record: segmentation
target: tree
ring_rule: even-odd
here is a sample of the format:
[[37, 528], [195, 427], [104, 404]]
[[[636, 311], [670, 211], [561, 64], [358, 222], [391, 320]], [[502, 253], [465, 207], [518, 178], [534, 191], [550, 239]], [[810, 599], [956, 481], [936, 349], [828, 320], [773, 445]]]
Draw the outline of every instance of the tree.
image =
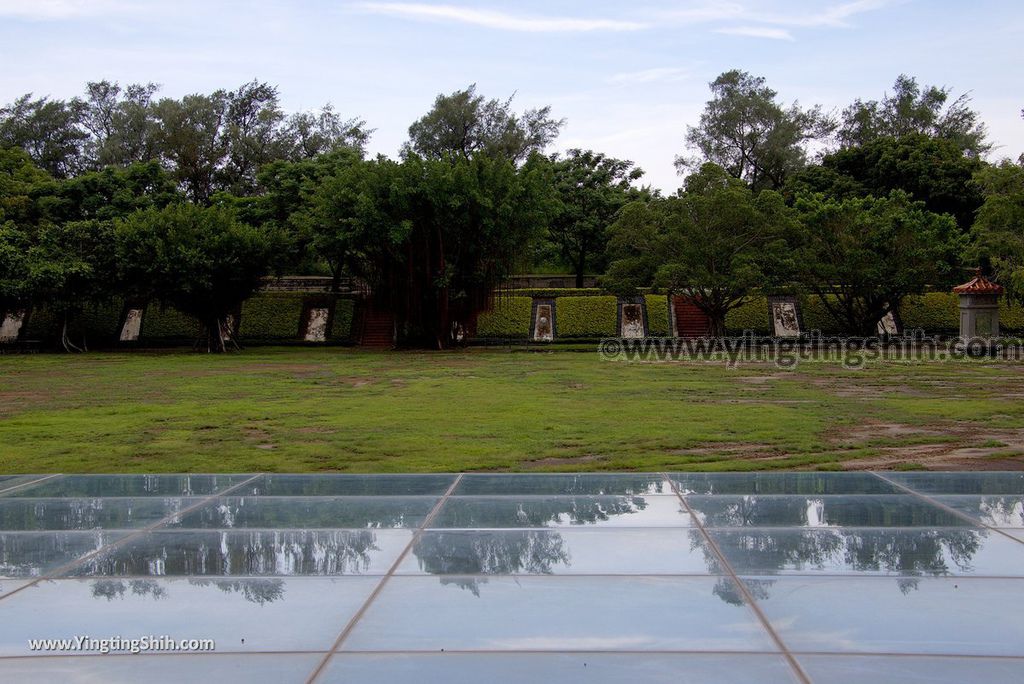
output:
[[285, 135], [290, 144], [289, 159], [295, 161], [311, 159], [319, 155], [345, 150], [354, 150], [362, 154], [373, 130], [366, 127], [366, 121], [356, 118], [344, 119], [336, 113], [331, 105], [327, 103], [318, 113], [310, 112], [298, 112], [289, 116], [285, 124]]
[[154, 83], [140, 84], [131, 84], [123, 88], [117, 83], [104, 80], [87, 83], [85, 105], [82, 124], [92, 134], [87, 146], [87, 154], [91, 168], [100, 169], [110, 165], [123, 166], [159, 159], [158, 133], [152, 99], [160, 87]]
[[928, 210], [937, 213], [948, 213], [954, 217], [963, 232], [968, 232], [983, 200], [981, 191], [970, 181], [983, 165], [979, 159], [965, 155], [954, 141], [918, 134], [909, 134], [899, 138], [881, 137], [859, 146], [842, 149], [824, 157], [820, 167], [814, 166], [796, 175], [786, 187], [791, 196], [804, 192], [820, 192], [835, 198], [860, 197], [884, 197], [894, 190], [903, 190], [914, 200], [923, 202]]
[[588, 268], [596, 265], [595, 261], [604, 252], [604, 233], [620, 209], [632, 199], [636, 199], [639, 193], [631, 184], [643, 175], [643, 170], [634, 167], [633, 162], [614, 159], [597, 152], [570, 149], [564, 158], [552, 156], [555, 187], [558, 197], [558, 208], [549, 228], [549, 239], [558, 247], [565, 262], [571, 265], [576, 275], [576, 287], [583, 287], [583, 280]]
[[202, 204], [207, 202], [215, 190], [218, 172], [227, 153], [227, 145], [222, 135], [226, 95], [225, 91], [217, 91], [210, 95], [193, 94], [185, 96], [180, 100], [165, 98], [156, 103], [154, 111], [159, 125], [158, 143], [162, 156], [182, 190], [191, 201]]
[[789, 175], [803, 167], [807, 160], [806, 143], [829, 135], [836, 125], [817, 106], [804, 110], [795, 103], [786, 108], [777, 101], [777, 92], [765, 86], [765, 79], [739, 70], [731, 70], [722, 74], [710, 84], [712, 98], [706, 105], [698, 126], [687, 128], [686, 143], [700, 151], [699, 158], [676, 157], [676, 166], [682, 172], [709, 161], [723, 167], [733, 177], [744, 180], [756, 191], [781, 188]]
[[897, 307], [904, 296], [922, 292], [926, 286], [945, 283], [965, 242], [951, 217], [927, 211], [923, 203], [914, 201], [904, 192], [897, 190], [882, 198], [830, 199], [820, 195], [804, 196], [796, 201], [799, 218], [793, 240], [793, 264], [795, 280], [808, 291], [816, 295], [830, 315], [853, 333], [867, 337], [875, 336], [878, 321]]
[[978, 213], [977, 220], [971, 232], [972, 247], [968, 254], [972, 258], [988, 262], [996, 278], [1006, 289], [1008, 296], [1024, 302], [1024, 166], [1004, 160], [1000, 164], [984, 168], [977, 176], [976, 184], [985, 193], [985, 201]]
[[622, 294], [632, 294], [637, 287], [652, 284], [673, 293], [690, 293], [694, 302], [711, 320], [711, 335], [724, 336], [726, 316], [730, 310], [744, 303], [752, 290], [770, 283], [776, 278], [784, 251], [784, 234], [789, 218], [789, 211], [778, 193], [767, 191], [755, 195], [749, 187], [715, 164], [705, 164], [699, 172], [687, 178], [684, 191], [679, 196], [628, 205], [610, 229], [609, 249], [614, 259], [605, 282], [609, 288]]
[[541, 152], [557, 138], [565, 120], [551, 119], [549, 106], [525, 111], [522, 115], [515, 114], [511, 109], [512, 97], [504, 101], [495, 99], [487, 100], [477, 93], [475, 84], [447, 95], [438, 95], [431, 110], [409, 127], [409, 139], [404, 148], [405, 154], [414, 153], [427, 159], [467, 159], [482, 153], [520, 163], [532, 152]]
[[857, 100], [844, 111], [838, 137], [842, 147], [857, 147], [885, 137], [896, 138], [915, 134], [950, 141], [964, 155], [978, 159], [992, 148], [986, 141], [986, 129], [978, 114], [969, 107], [970, 97], [966, 93], [950, 102], [950, 89], [933, 86], [920, 87], [914, 78], [901, 74], [896, 80], [892, 95], [886, 94], [881, 102]]
[[345, 272], [369, 284], [379, 305], [394, 313], [403, 343], [447, 347], [473, 331], [476, 315], [490, 304], [493, 291], [511, 274], [546, 227], [553, 205], [549, 162], [536, 155], [518, 169], [510, 160], [478, 155], [468, 159], [425, 159], [411, 153], [400, 163], [381, 158], [352, 165], [325, 180], [314, 199], [313, 246], [335, 273]]
[[42, 226], [27, 253], [29, 287], [34, 302], [43, 303], [57, 314], [62, 322], [61, 343], [66, 351], [85, 351], [88, 343], [83, 339], [77, 344], [70, 339], [69, 325], [87, 304], [111, 299], [115, 293], [115, 255], [112, 222], [99, 220], [79, 221], [48, 223]]
[[32, 299], [30, 248], [36, 239], [41, 224], [48, 219], [48, 206], [53, 203], [51, 197], [57, 186], [48, 174], [35, 165], [26, 153], [19, 149], [0, 149], [0, 320], [8, 312], [26, 308]]
[[260, 286], [261, 280], [270, 270], [276, 249], [276, 237], [264, 230], [239, 222], [231, 211], [216, 207], [201, 207], [191, 204], [174, 204], [161, 209], [139, 211], [116, 223], [115, 234], [119, 277], [127, 294], [136, 298], [158, 300], [198, 319], [206, 330], [206, 350], [224, 351], [234, 338], [228, 319]]
[[89, 134], [80, 126], [86, 106], [84, 102], [76, 98], [69, 100], [52, 100], [46, 97], [33, 100], [30, 92], [0, 110], [0, 147], [21, 147], [38, 166], [57, 178], [66, 178], [74, 175], [86, 167], [85, 149]]

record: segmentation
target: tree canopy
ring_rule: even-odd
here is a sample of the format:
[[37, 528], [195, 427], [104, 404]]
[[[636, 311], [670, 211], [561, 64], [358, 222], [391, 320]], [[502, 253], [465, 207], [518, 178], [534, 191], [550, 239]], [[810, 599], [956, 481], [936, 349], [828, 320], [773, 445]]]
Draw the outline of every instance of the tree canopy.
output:
[[807, 161], [806, 143], [825, 138], [833, 131], [835, 123], [817, 106], [805, 110], [796, 103], [786, 106], [778, 101], [777, 93], [766, 85], [765, 79], [739, 70], [731, 70], [722, 74], [711, 83], [712, 99], [708, 101], [697, 126], [687, 128], [686, 143], [701, 152], [698, 158], [677, 157], [676, 164], [680, 171], [698, 168], [706, 161], [719, 165], [731, 175], [746, 182], [756, 191], [781, 188], [790, 174], [804, 167]]

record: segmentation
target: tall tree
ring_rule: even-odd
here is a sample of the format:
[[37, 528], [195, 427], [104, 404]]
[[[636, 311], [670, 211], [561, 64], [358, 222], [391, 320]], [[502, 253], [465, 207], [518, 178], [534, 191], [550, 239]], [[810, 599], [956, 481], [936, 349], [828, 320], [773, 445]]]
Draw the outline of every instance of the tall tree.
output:
[[808, 143], [825, 137], [833, 131], [836, 124], [817, 106], [804, 110], [796, 103], [786, 107], [778, 101], [776, 92], [765, 85], [765, 79], [739, 70], [731, 70], [722, 74], [710, 84], [712, 98], [706, 105], [698, 126], [687, 128], [686, 143], [700, 152], [697, 158], [677, 157], [676, 165], [680, 172], [700, 167], [706, 160], [721, 166], [733, 177], [744, 180], [756, 191], [781, 188], [789, 175], [806, 165]]
[[0, 147], [21, 147], [36, 164], [56, 178], [68, 178], [88, 166], [85, 151], [89, 135], [81, 125], [86, 106], [82, 100], [75, 98], [68, 100], [55, 100], [45, 97], [33, 99], [31, 93], [18, 98], [12, 103], [0, 109]]
[[151, 161], [159, 158], [158, 134], [152, 99], [160, 87], [155, 84], [130, 84], [123, 89], [118, 83], [104, 80], [87, 84], [83, 124], [91, 136], [87, 147], [90, 166], [98, 169], [111, 165], [124, 166], [134, 163]]
[[631, 184], [642, 176], [644, 171], [635, 167], [633, 162], [616, 159], [589, 150], [571, 149], [562, 157], [552, 156], [555, 187], [558, 199], [557, 211], [549, 226], [549, 238], [558, 248], [565, 262], [571, 265], [576, 276], [576, 287], [583, 287], [584, 277], [589, 268], [597, 267], [604, 251], [604, 234], [620, 209], [631, 200], [638, 199], [640, 192]]
[[778, 193], [767, 191], [755, 195], [747, 185], [710, 162], [686, 179], [685, 191], [674, 197], [627, 205], [610, 231], [609, 249], [614, 259], [603, 284], [622, 294], [632, 294], [636, 288], [652, 284], [671, 293], [687, 293], [711, 321], [711, 333], [716, 336], [724, 335], [726, 317], [729, 311], [745, 302], [752, 290], [770, 283], [778, 276], [785, 249], [784, 233], [789, 222], [789, 210]]
[[787, 185], [787, 194], [794, 196], [802, 192], [820, 192], [835, 198], [856, 197], [884, 197], [894, 190], [905, 191], [913, 200], [922, 201], [930, 212], [952, 214], [963, 232], [968, 231], [983, 200], [980, 189], [970, 181], [983, 165], [979, 159], [965, 155], [954, 141], [918, 134], [910, 134], [897, 138], [881, 137], [859, 146], [841, 149], [824, 157], [820, 166], [813, 166], [794, 176]]
[[406, 154], [413, 152], [427, 159], [468, 159], [480, 153], [507, 159], [515, 163], [523, 162], [531, 152], [541, 152], [557, 138], [564, 121], [551, 118], [549, 106], [528, 110], [519, 116], [512, 109], [512, 97], [506, 100], [488, 99], [477, 93], [474, 84], [463, 90], [438, 95], [431, 110], [409, 127], [409, 140], [404, 147]]
[[947, 283], [965, 241], [952, 217], [927, 211], [923, 203], [914, 201], [904, 192], [897, 190], [882, 198], [829, 199], [819, 195], [800, 197], [796, 204], [800, 219], [793, 240], [793, 266], [795, 280], [818, 298], [831, 316], [853, 334], [875, 336], [878, 321], [897, 307], [905, 296], [922, 292], [926, 286]]
[[896, 138], [915, 134], [951, 141], [965, 155], [978, 158], [991, 149], [991, 144], [986, 141], [986, 129], [977, 112], [970, 108], [970, 97], [966, 93], [950, 101], [951, 92], [948, 88], [932, 86], [921, 87], [915, 78], [902, 74], [896, 79], [892, 94], [886, 94], [881, 101], [874, 100], [866, 101], [858, 99], [843, 112], [843, 122], [837, 134], [842, 147], [856, 147], [884, 137]]
[[227, 153], [227, 143], [222, 133], [227, 93], [220, 90], [210, 95], [195, 94], [185, 96], [180, 100], [165, 98], [155, 104], [155, 115], [159, 123], [159, 144], [163, 158], [172, 170], [174, 177], [190, 200], [197, 203], [206, 203], [215, 191], [218, 174]]
[[198, 319], [206, 330], [205, 346], [208, 351], [225, 351], [228, 343], [234, 339], [228, 319], [260, 286], [262, 278], [269, 273], [277, 250], [275, 236], [266, 230], [240, 223], [231, 211], [217, 207], [201, 207], [191, 204], [174, 204], [161, 209], [139, 211], [116, 223], [115, 236], [119, 278], [128, 294], [138, 298], [160, 301]]
[[41, 226], [49, 220], [49, 208], [53, 203], [52, 196], [58, 186], [47, 173], [36, 166], [24, 151], [16, 148], [6, 149], [0, 148], [0, 317], [8, 312], [28, 307], [32, 297], [30, 249], [36, 240]]
[[970, 258], [988, 262], [996, 278], [1006, 289], [1009, 296], [1024, 303], [1024, 164], [1004, 161], [998, 165], [986, 167], [978, 174], [976, 183], [985, 193], [985, 201], [979, 212], [971, 234], [973, 245], [968, 254]]

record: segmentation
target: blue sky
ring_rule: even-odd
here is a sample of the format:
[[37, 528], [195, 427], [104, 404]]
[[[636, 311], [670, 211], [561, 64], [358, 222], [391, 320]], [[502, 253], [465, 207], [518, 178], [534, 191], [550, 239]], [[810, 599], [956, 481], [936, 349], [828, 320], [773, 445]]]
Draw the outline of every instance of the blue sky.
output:
[[695, 123], [708, 96], [707, 83], [724, 70], [741, 68], [766, 77], [782, 98], [839, 110], [855, 98], [879, 99], [900, 72], [916, 76], [922, 83], [950, 86], [956, 94], [969, 90], [998, 147], [993, 156], [1016, 156], [1024, 151], [1024, 3], [1008, 0], [742, 0], [490, 2], [285, 1], [0, 0], [0, 102], [27, 92], [65, 97], [81, 93], [86, 80], [155, 81], [171, 96], [235, 86], [256, 77], [279, 85], [285, 109], [313, 108], [330, 100], [343, 115], [364, 117], [375, 130], [369, 150], [395, 156], [411, 122], [428, 110], [436, 94], [475, 84], [488, 97], [515, 95], [518, 109], [552, 104], [554, 114], [569, 121], [557, 147], [588, 147], [637, 162], [647, 173], [645, 181], [668, 191], [680, 185], [671, 161], [682, 150], [686, 126]]

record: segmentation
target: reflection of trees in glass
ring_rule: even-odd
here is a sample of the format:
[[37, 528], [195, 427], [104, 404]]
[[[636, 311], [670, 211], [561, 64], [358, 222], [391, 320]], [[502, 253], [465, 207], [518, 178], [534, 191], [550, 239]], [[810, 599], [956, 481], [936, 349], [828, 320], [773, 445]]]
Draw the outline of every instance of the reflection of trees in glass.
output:
[[153, 580], [135, 579], [130, 580], [112, 579], [105, 579], [93, 582], [91, 591], [94, 598], [105, 598], [109, 601], [116, 599], [122, 599], [129, 590], [131, 596], [148, 596], [156, 600], [167, 598], [166, 587]]
[[459, 528], [544, 527], [558, 524], [585, 525], [608, 521], [617, 516], [623, 516], [639, 512], [647, 508], [649, 502], [642, 496], [524, 496], [503, 498], [481, 497], [456, 497], [448, 500], [440, 516], [445, 526]]
[[963, 520], [942, 508], [928, 504], [907, 496], [830, 496], [824, 497], [747, 495], [742, 496], [694, 497], [689, 501], [707, 527], [751, 527], [755, 526], [774, 527], [879, 527], [964, 526]]
[[384, 529], [417, 526], [437, 502], [433, 497], [379, 497], [311, 498], [228, 497], [218, 500], [216, 505], [207, 506], [184, 517], [180, 524], [184, 527], [241, 529], [245, 528], [306, 529], [313, 528], [358, 529], [363, 528]]
[[982, 498], [977, 502], [977, 508], [968, 510], [961, 507], [960, 509], [967, 514], [978, 519], [986, 524], [996, 527], [1021, 527], [1024, 523], [1024, 496], [1019, 495], [1001, 496], [994, 496], [990, 495]]
[[176, 514], [189, 505], [189, 501], [179, 498], [163, 498], [154, 496], [129, 499], [85, 498], [63, 499], [39, 499], [15, 498], [4, 501], [0, 509], [0, 529], [24, 531], [43, 530], [68, 530], [121, 529], [133, 527], [136, 522], [154, 522], [167, 516]]
[[103, 532], [53, 532], [44, 534], [0, 533], [0, 576], [11, 577], [37, 577], [52, 569], [63, 565], [95, 551], [111, 541], [110, 535]]
[[92, 561], [85, 567], [85, 574], [96, 575], [222, 576], [227, 575], [302, 575], [325, 576], [364, 573], [370, 567], [371, 552], [379, 550], [375, 532], [368, 530], [284, 531], [229, 531], [202, 533], [155, 535], [103, 558]]
[[[226, 593], [238, 593], [247, 601], [261, 605], [284, 598], [285, 586], [282, 579], [267, 579], [234, 579], [224, 580], [188, 579], [189, 585], [199, 587], [214, 587]], [[102, 598], [109, 601], [124, 599], [126, 595], [142, 597], [148, 596], [156, 600], [168, 599], [168, 585], [152, 580], [139, 579], [125, 580], [115, 578], [95, 580], [92, 584], [91, 593], [94, 598]]]
[[[670, 488], [662, 477], [638, 474], [571, 473], [567, 474], [526, 474], [466, 475], [459, 490], [460, 494], [502, 494], [512, 492], [535, 495], [562, 495], [569, 496], [592, 495], [620, 495], [671, 494]], [[516, 489], [525, 483], [529, 485], [528, 489]]]
[[[421, 570], [431, 574], [446, 575], [550, 574], [556, 565], [570, 566], [571, 559], [560, 533], [544, 530], [518, 530], [500, 533], [472, 532], [430, 532], [421, 537], [413, 549]], [[479, 596], [478, 578], [446, 577], [442, 584], [453, 583]]]

